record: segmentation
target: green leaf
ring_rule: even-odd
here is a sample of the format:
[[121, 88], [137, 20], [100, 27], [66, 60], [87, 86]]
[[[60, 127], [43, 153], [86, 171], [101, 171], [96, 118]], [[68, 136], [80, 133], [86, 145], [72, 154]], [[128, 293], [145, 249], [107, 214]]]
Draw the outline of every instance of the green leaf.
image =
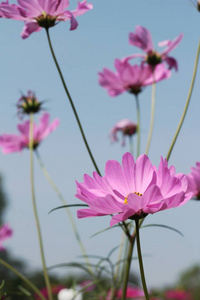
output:
[[183, 237], [185, 236], [178, 230], [172, 227], [166, 225], [160, 224], [147, 224], [149, 225], [145, 225], [140, 228], [151, 227], [159, 227], [171, 230], [177, 233]]
[[104, 232], [117, 227], [120, 227], [120, 225], [115, 225], [111, 227], [108, 227], [96, 233], [89, 237], [92, 238]]
[[49, 212], [49, 214], [54, 211], [59, 209], [71, 207], [80, 207], [80, 206], [84, 207], [88, 207], [88, 205], [84, 204], [71, 204], [69, 205], [65, 205], [57, 207], [53, 209]]

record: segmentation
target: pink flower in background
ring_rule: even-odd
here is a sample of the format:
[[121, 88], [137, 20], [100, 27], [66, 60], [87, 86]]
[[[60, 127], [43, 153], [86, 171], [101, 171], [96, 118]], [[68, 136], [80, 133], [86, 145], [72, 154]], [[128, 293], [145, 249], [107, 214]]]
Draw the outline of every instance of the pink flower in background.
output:
[[141, 66], [135, 65], [131, 65], [126, 59], [122, 60], [116, 59], [115, 64], [116, 72], [113, 72], [105, 67], [102, 72], [99, 72], [99, 84], [106, 89], [110, 96], [116, 96], [126, 91], [136, 95], [140, 93], [145, 86], [150, 85], [155, 81], [156, 82], [166, 79], [170, 77], [171, 73], [163, 64], [158, 65], [155, 69], [154, 76], [152, 75], [152, 71], [151, 67], [143, 64]]
[[[134, 299], [138, 297], [143, 297], [144, 295], [143, 289], [142, 291], [141, 289], [129, 286], [127, 288], [126, 294], [126, 298], [129, 299], [129, 298]], [[116, 295], [117, 299], [121, 299], [122, 295], [122, 289], [118, 290], [118, 291]]]
[[119, 132], [123, 133], [122, 134], [122, 146], [126, 145], [125, 144], [125, 136], [129, 136], [130, 137], [136, 133], [137, 129], [137, 125], [133, 122], [127, 119], [123, 119], [116, 123], [114, 127], [112, 129], [110, 133], [111, 141], [115, 142], [118, 141], [117, 134]]
[[[53, 295], [57, 295], [61, 290], [65, 288], [65, 286], [61, 285], [56, 285], [58, 286], [53, 286], [51, 287], [52, 293]], [[44, 288], [40, 290], [41, 294], [46, 298], [44, 299], [48, 299], [48, 292], [47, 288]], [[35, 295], [35, 299], [38, 300], [42, 299], [40, 297], [40, 295], [39, 297], [36, 293]]]
[[168, 290], [165, 294], [166, 299], [169, 300], [192, 300], [190, 293], [187, 292], [183, 290]]
[[[8, 134], [4, 134], [0, 136], [0, 147], [2, 147], [2, 152], [6, 154], [8, 153], [17, 152], [29, 147], [29, 131], [30, 123], [31, 122], [27, 121], [21, 124], [18, 124], [18, 130], [20, 131], [20, 135]], [[50, 117], [48, 113], [44, 113], [40, 119], [40, 120], [39, 124], [34, 124], [34, 134], [33, 143], [34, 149], [39, 145], [41, 141], [47, 137], [50, 133], [56, 129], [59, 124], [59, 120], [55, 119], [50, 125], [49, 123], [49, 119]]]
[[192, 192], [196, 200], [200, 200], [200, 162], [196, 162], [196, 168], [194, 167], [191, 168], [191, 173], [187, 175], [188, 185], [188, 192]]
[[76, 17], [85, 13], [93, 8], [92, 4], [87, 4], [87, 0], [80, 2], [78, 0], [78, 5], [76, 9], [72, 11], [67, 10], [69, 4], [69, 0], [50, 0], [46, 1], [42, 0], [18, 0], [18, 5], [14, 4], [10, 4], [7, 2], [2, 2], [0, 5], [0, 13], [1, 17], [15, 20], [24, 21], [25, 25], [21, 34], [22, 39], [28, 38], [31, 33], [40, 31], [43, 28], [47, 28], [52, 27], [61, 21], [66, 21], [70, 20], [71, 24], [70, 30], [73, 30], [77, 28], [78, 24]]
[[88, 209], [82, 209], [77, 211], [78, 218], [98, 216], [113, 215], [110, 224], [110, 226], [128, 219], [138, 219], [165, 209], [181, 206], [192, 197], [192, 193], [187, 193], [187, 180], [185, 175], [181, 174], [176, 174], [174, 166], [168, 167], [167, 160], [161, 159], [158, 169], [150, 163], [150, 159], [145, 155], [141, 155], [135, 162], [133, 156], [129, 153], [125, 153], [122, 160], [122, 167], [116, 160], [108, 160], [105, 167], [105, 176], [101, 177], [95, 171], [92, 178], [85, 173], [83, 183], [77, 183], [77, 192], [76, 197], [81, 200], [87, 203], [89, 207]]
[[178, 68], [178, 65], [177, 60], [172, 57], [167, 55], [180, 43], [180, 42], [183, 36], [183, 34], [181, 34], [172, 41], [168, 40], [163, 41], [158, 44], [159, 47], [167, 47], [160, 53], [155, 50], [154, 49], [152, 40], [150, 32], [145, 28], [141, 26], [136, 26], [135, 31], [134, 33], [130, 33], [129, 38], [129, 43], [141, 49], [146, 53], [144, 54], [134, 54], [125, 59], [125, 60], [134, 58], [139, 57], [143, 59], [143, 62], [145, 62], [154, 67], [159, 64], [165, 61], [169, 68], [169, 69], [174, 68], [177, 72]]
[[8, 224], [4, 224], [4, 226], [3, 224], [1, 228], [0, 226], [0, 251], [4, 251], [6, 249], [2, 246], [2, 242], [7, 239], [11, 237], [13, 232], [9, 225]]
[[88, 292], [92, 291], [96, 289], [96, 284], [95, 284], [90, 280], [87, 280], [83, 281], [80, 283], [79, 284], [80, 287], [84, 289], [83, 290], [84, 292]]

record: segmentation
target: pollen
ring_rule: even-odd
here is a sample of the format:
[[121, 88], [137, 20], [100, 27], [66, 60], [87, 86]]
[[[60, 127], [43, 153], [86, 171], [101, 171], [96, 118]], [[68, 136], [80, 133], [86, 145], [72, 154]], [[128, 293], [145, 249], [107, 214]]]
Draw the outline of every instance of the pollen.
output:
[[142, 196], [142, 193], [136, 192], [133, 193], [137, 195], [139, 196]]
[[47, 15], [45, 11], [43, 11], [42, 14], [45, 18]]

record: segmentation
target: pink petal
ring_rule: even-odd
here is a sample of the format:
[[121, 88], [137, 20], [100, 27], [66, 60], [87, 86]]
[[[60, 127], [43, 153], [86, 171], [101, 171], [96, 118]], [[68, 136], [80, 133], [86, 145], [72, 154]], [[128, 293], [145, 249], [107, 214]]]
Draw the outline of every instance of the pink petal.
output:
[[24, 39], [28, 38], [30, 34], [32, 34], [34, 32], [38, 32], [43, 28], [39, 27], [39, 26], [36, 20], [29, 20], [27, 21], [26, 21], [22, 32], [21, 33], [21, 37]]
[[135, 46], [138, 47], [143, 50], [147, 53], [153, 50], [153, 45], [151, 35], [149, 31], [145, 28], [141, 26], [136, 26], [135, 31], [135, 33], [130, 33], [129, 36], [129, 42], [130, 44]]
[[180, 42], [183, 37], [183, 34], [182, 33], [172, 41], [168, 41], [168, 47], [162, 52], [162, 56], [167, 54], [172, 51], [176, 46], [177, 48], [177, 46]]

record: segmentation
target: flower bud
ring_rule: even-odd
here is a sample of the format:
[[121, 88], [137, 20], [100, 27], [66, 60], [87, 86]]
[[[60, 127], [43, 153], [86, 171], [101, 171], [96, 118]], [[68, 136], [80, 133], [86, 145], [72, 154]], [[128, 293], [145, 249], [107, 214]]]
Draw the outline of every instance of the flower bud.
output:
[[40, 111], [41, 110], [42, 102], [39, 102], [35, 95], [36, 94], [32, 91], [30, 89], [27, 93], [27, 95], [22, 95], [18, 101], [17, 105], [18, 111], [19, 116], [21, 116], [25, 114], [36, 113]]

